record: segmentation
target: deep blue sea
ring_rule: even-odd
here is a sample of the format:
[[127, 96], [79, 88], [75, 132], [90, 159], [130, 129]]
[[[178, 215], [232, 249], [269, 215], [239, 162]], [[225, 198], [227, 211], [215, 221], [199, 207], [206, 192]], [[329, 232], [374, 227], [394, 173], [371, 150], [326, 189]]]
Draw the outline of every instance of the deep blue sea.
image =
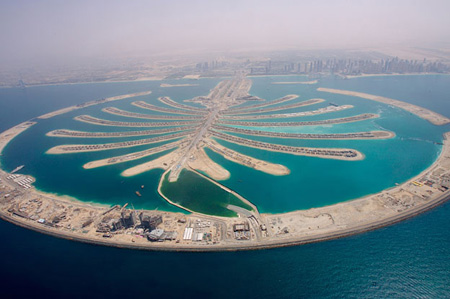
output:
[[[57, 298], [101, 297], [192, 298], [196, 297], [253, 298], [450, 298], [450, 203], [397, 225], [349, 238], [302, 246], [251, 252], [217, 253], [182, 253], [142, 252], [89, 245], [53, 238], [0, 221], [0, 230], [3, 241], [1, 248], [1, 272], [0, 281], [3, 297], [36, 297]], [[0, 131], [26, 120], [57, 109], [99, 98], [150, 89], [155, 97], [169, 92], [158, 87], [160, 82], [129, 82], [32, 87], [23, 90], [8, 88], [0, 89]], [[320, 86], [360, 91], [391, 97], [417, 104], [450, 116], [450, 76], [422, 76], [373, 77], [347, 80], [321, 79]], [[366, 123], [367, 128], [381, 127], [394, 130], [398, 138], [404, 138], [411, 148], [420, 147], [417, 152], [427, 153], [426, 157], [418, 156], [414, 160], [405, 158], [402, 163], [411, 167], [394, 175], [394, 179], [385, 182], [386, 186], [419, 172], [432, 163], [440, 149], [433, 141], [440, 141], [442, 132], [450, 130], [449, 126], [435, 127], [402, 111], [379, 105], [366, 105], [366, 100], [353, 100], [360, 111], [378, 110], [386, 117]], [[314, 86], [288, 87], [280, 85], [270, 85], [271, 81], [296, 81], [296, 78], [265, 77], [254, 79], [253, 93], [264, 98], [273, 99], [292, 92], [289, 88], [300, 88], [305, 99], [316, 94]], [[220, 80], [206, 79], [201, 85], [188, 88], [171, 88], [170, 95], [175, 101], [205, 94]], [[324, 94], [324, 98], [341, 104], [344, 100], [341, 96]], [[261, 200], [267, 211], [277, 210], [277, 204]], [[354, 147], [370, 153], [370, 146], [354, 142]], [[401, 121], [406, 119], [417, 129], [412, 133]], [[35, 149], [24, 148], [16, 156], [31, 154]], [[289, 209], [289, 201], [283, 200], [279, 211]], [[349, 190], [350, 184], [345, 191], [362, 194], [368, 190]], [[44, 121], [41, 130], [53, 129], [50, 119], [46, 128]], [[82, 123], [76, 129], [87, 129]], [[107, 185], [108, 178], [98, 183]], [[381, 175], [387, 168], [377, 170]], [[135, 186], [127, 186], [128, 190], [132, 191]], [[42, 147], [40, 154], [49, 147]], [[54, 121], [65, 121], [62, 117]]]

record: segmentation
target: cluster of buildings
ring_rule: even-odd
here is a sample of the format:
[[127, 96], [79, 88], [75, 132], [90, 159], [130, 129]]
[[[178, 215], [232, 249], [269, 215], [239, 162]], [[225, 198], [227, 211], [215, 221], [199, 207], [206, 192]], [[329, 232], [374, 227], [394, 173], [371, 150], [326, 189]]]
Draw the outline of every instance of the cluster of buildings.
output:
[[112, 114], [135, 118], [151, 119], [155, 119], [180, 120], [196, 120], [201, 118], [198, 116], [189, 116], [169, 115], [165, 115], [145, 114], [126, 111], [113, 107], [108, 107], [103, 109], [101, 109], [105, 112]]
[[291, 126], [309, 126], [326, 125], [343, 123], [360, 121], [375, 118], [379, 116], [375, 114], [366, 113], [354, 116], [335, 119], [330, 119], [314, 121], [290, 122], [256, 122], [238, 121], [234, 121], [220, 120], [218, 123], [222, 124], [233, 125], [249, 126], [260, 127], [267, 127], [284, 126], [282, 127]]
[[331, 134], [333, 133], [325, 134], [319, 134], [297, 133], [284, 133], [267, 131], [253, 130], [223, 126], [216, 125], [212, 128], [216, 130], [223, 131], [232, 132], [242, 134], [259, 136], [276, 137], [282, 138], [305, 139], [363, 139], [376, 138], [389, 137], [392, 133], [384, 131], [368, 132], [345, 133]]
[[141, 108], [150, 110], [154, 111], [170, 113], [177, 114], [185, 114], [189, 115], [192, 114], [197, 115], [201, 115], [205, 113], [205, 111], [201, 112], [202, 111], [189, 111], [174, 109], [162, 107], [155, 106], [147, 103], [143, 101], [132, 102], [133, 106], [134, 105]]
[[300, 154], [316, 156], [329, 156], [350, 158], [354, 158], [358, 156], [358, 152], [354, 150], [325, 149], [315, 148], [311, 148], [297, 147], [260, 142], [254, 140], [246, 139], [222, 133], [214, 131], [211, 133], [216, 137], [228, 141], [235, 143], [263, 149], [283, 152], [288, 153]]
[[377, 59], [317, 59], [299, 62], [287, 61], [274, 61], [270, 60], [253, 64], [250, 68], [250, 74], [255, 75], [296, 74], [308, 74], [306, 75], [326, 73], [346, 75], [374, 74], [409, 73], [445, 73], [450, 71], [450, 66], [440, 62], [436, 62], [427, 61], [427, 59], [419, 60], [400, 59], [396, 56], [395, 58]]
[[163, 222], [162, 215], [150, 215], [142, 212], [137, 216], [136, 211], [123, 209], [122, 210], [119, 217], [104, 217], [101, 222], [97, 225], [96, 232], [103, 233], [103, 237], [112, 237], [112, 233], [117, 233], [124, 230], [132, 229], [137, 233], [146, 236], [148, 240], [153, 242], [157, 241], [161, 242], [167, 240], [175, 240], [177, 237], [177, 231], [167, 231], [157, 227]]
[[31, 188], [31, 185], [29, 185], [35, 181], [30, 177], [22, 175], [16, 174], [12, 174], [8, 176], [7, 175], [6, 179], [11, 180], [18, 184], [20, 186], [25, 189], [27, 189]]
[[172, 100], [168, 97], [161, 97], [157, 99], [159, 100], [159, 101], [167, 105], [177, 108], [186, 110], [199, 112], [203, 113], [207, 113], [207, 111], [206, 110], [202, 108], [198, 108], [181, 104], [177, 102]]
[[[290, 113], [272, 114], [256, 115], [250, 114], [252, 115], [236, 116], [225, 116], [226, 119], [236, 120], [257, 119], [272, 119], [287, 118], [298, 117], [309, 116], [326, 113], [339, 111], [347, 109], [353, 107], [349, 105], [343, 105], [341, 106], [330, 106], [309, 111]], [[298, 105], [292, 104], [291, 107], [285, 109], [293, 108], [294, 107], [298, 107]]]
[[[231, 115], [241, 114], [262, 113], [270, 112], [289, 109], [303, 107], [303, 106], [307, 106], [319, 103], [324, 101], [321, 99], [311, 99], [309, 100], [300, 102], [282, 106], [279, 106], [267, 108], [263, 108], [252, 110], [239, 111]], [[226, 117], [230, 118], [233, 116], [227, 116]], [[241, 117], [244, 118], [248, 116], [246, 116]], [[269, 118], [271, 117], [267, 117], [265, 118]], [[263, 115], [266, 116], [268, 115]]]
[[249, 106], [234, 108], [230, 108], [220, 112], [222, 113], [220, 114], [238, 114], [242, 112], [248, 113], [258, 111], [259, 112], [258, 110], [254, 110], [252, 109], [259, 108], [271, 105], [271, 106], [277, 104], [292, 100], [298, 97], [297, 95], [287, 95], [283, 97], [276, 100], [270, 101], [269, 103], [265, 102], [260, 104], [256, 104]]
[[237, 240], [249, 240], [251, 239], [251, 235], [250, 226], [248, 222], [242, 222], [244, 223], [235, 224], [234, 223], [233, 228], [234, 238]]
[[88, 115], [82, 115], [75, 117], [76, 120], [93, 124], [103, 125], [107, 126], [128, 127], [165, 127], [172, 126], [193, 125], [199, 125], [199, 122], [185, 121], [163, 122], [129, 122], [113, 121], [96, 118]]
[[52, 131], [47, 134], [49, 136], [65, 137], [84, 138], [94, 138], [103, 137], [107, 138], [116, 137], [125, 137], [140, 136], [161, 134], [181, 131], [184, 130], [193, 130], [198, 127], [184, 127], [182, 128], [170, 128], [150, 130], [134, 131], [110, 132], [90, 132], [76, 131], [63, 129], [59, 129]]

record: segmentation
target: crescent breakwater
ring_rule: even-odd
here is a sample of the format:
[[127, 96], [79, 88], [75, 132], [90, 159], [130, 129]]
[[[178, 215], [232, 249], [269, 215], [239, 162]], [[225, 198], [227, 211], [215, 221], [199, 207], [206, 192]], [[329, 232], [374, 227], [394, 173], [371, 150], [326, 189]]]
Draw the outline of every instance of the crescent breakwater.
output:
[[69, 107], [65, 108], [45, 114], [38, 117], [40, 119], [46, 119], [72, 111], [79, 109], [85, 108], [91, 106], [109, 102], [114, 101], [125, 99], [133, 97], [142, 96], [151, 94], [151, 91], [143, 91], [145, 92], [140, 92], [129, 94], [116, 96], [88, 102], [74, 106]]
[[422, 107], [394, 99], [373, 95], [365, 93], [352, 91], [335, 89], [327, 88], [317, 88], [318, 91], [345, 95], [357, 97], [375, 101], [398, 107], [414, 114], [426, 120], [435, 125], [444, 125], [450, 123], [450, 119], [442, 115]]

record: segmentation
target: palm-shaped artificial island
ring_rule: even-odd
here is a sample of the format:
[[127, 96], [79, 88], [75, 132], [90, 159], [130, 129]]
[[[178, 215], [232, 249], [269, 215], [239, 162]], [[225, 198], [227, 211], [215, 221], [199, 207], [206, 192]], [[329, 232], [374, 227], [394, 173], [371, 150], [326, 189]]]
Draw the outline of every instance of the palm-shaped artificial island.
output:
[[[112, 107], [103, 108], [104, 112], [123, 117], [153, 120], [149, 122], [136, 122], [114, 121], [83, 115], [74, 118], [79, 121], [101, 126], [151, 128], [147, 130], [107, 132], [86, 132], [62, 129], [51, 131], [46, 135], [56, 137], [93, 138], [108, 138], [143, 137], [135, 140], [110, 143], [59, 145], [48, 150], [48, 154], [71, 154], [83, 152], [105, 151], [122, 148], [130, 148], [130, 153], [89, 162], [82, 167], [89, 169], [127, 162], [162, 153], [157, 158], [122, 171], [123, 176], [133, 176], [159, 167], [165, 170], [160, 180], [158, 192], [170, 203], [192, 212], [222, 216], [251, 215], [258, 216], [257, 208], [243, 197], [217, 182], [229, 178], [230, 173], [206, 154], [205, 147], [229, 160], [254, 169], [274, 175], [289, 175], [289, 169], [285, 166], [258, 159], [223, 145], [223, 141], [257, 149], [318, 158], [345, 160], [349, 162], [364, 159], [363, 154], [355, 149], [298, 147], [258, 141], [244, 136], [257, 136], [287, 139], [329, 139], [333, 140], [356, 139], [384, 139], [393, 137], [394, 133], [387, 131], [379, 131], [327, 134], [288, 133], [267, 131], [260, 129], [266, 127], [294, 127], [338, 124], [361, 121], [378, 117], [376, 114], [362, 114], [346, 117], [312, 121], [284, 121], [286, 119], [323, 114], [352, 108], [352, 106], [331, 104], [326, 107], [299, 112], [295, 112], [296, 108], [308, 107], [325, 101], [319, 98], [300, 100], [298, 95], [288, 95], [270, 102], [249, 94], [252, 82], [244, 76], [239, 75], [231, 79], [222, 81], [206, 96], [197, 97], [184, 101], [199, 104], [195, 106], [182, 104], [164, 96], [158, 99], [162, 105], [153, 105], [143, 101], [136, 101], [131, 104], [142, 110], [141, 114]], [[203, 181], [204, 191], [196, 190], [196, 196], [189, 196], [189, 182], [194, 178]], [[148, 149], [133, 151], [134, 147], [147, 145]]]
[[[342, 237], [370, 230], [406, 219], [436, 206], [449, 198], [450, 190], [443, 185], [450, 175], [450, 156], [449, 133], [445, 134], [440, 157], [427, 169], [397, 186], [357, 199], [321, 207], [275, 214], [259, 213], [255, 205], [219, 182], [228, 180], [230, 173], [219, 162], [229, 168], [222, 158], [273, 176], [291, 175], [287, 166], [274, 163], [283, 155], [305, 156], [300, 160], [319, 159], [339, 160], [344, 167], [365, 158], [357, 149], [304, 147], [297, 146], [304, 140], [386, 139], [394, 137], [394, 133], [386, 131], [353, 132], [343, 133], [343, 127], [338, 131], [290, 130], [285, 127], [321, 126], [321, 130], [344, 123], [357, 122], [377, 118], [377, 114], [353, 114], [351, 105], [326, 104], [323, 99], [288, 95], [268, 102], [249, 93], [252, 82], [244, 76], [238, 75], [231, 79], [220, 82], [208, 95], [187, 99], [182, 103], [163, 96], [151, 104], [141, 100], [115, 107], [105, 107], [103, 119], [87, 115], [77, 115], [75, 119], [93, 127], [88, 132], [60, 129], [46, 133], [52, 137], [91, 139], [91, 144], [64, 144], [48, 149], [47, 154], [73, 154], [87, 152], [104, 152], [106, 157], [84, 164], [84, 171], [119, 164], [123, 176], [130, 177], [158, 168], [164, 170], [159, 180], [158, 193], [170, 203], [193, 213], [177, 213], [158, 210], [150, 211], [139, 211], [116, 205], [112, 207], [86, 203], [42, 192], [30, 186], [35, 180], [32, 176], [15, 174], [23, 165], [9, 172], [0, 169], [1, 187], [5, 195], [0, 203], [0, 217], [16, 224], [56, 236], [92, 243], [130, 248], [176, 250], [234, 250], [263, 248], [301, 244]], [[402, 101], [359, 92], [319, 87], [317, 91], [338, 94], [375, 101], [403, 109], [437, 126], [450, 123], [450, 119], [427, 109]], [[147, 91], [101, 99], [58, 110], [17, 125], [0, 134], [0, 152], [17, 136], [45, 119], [94, 105], [150, 95]], [[346, 110], [348, 116], [336, 118], [333, 113]], [[110, 126], [109, 130], [100, 130], [95, 126]], [[306, 82], [272, 82], [277, 83], [302, 84]], [[276, 152], [280, 154], [269, 158], [268, 152]], [[102, 142], [102, 139], [114, 139], [111, 143]], [[317, 119], [301, 119], [318, 115]], [[132, 161], [134, 167], [126, 166]], [[14, 145], [7, 150], [14, 151]]]

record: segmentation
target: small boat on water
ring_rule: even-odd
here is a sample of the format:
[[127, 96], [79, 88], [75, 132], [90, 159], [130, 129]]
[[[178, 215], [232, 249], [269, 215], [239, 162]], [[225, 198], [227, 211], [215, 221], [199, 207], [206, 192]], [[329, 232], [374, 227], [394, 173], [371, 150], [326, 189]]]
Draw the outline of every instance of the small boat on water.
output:
[[138, 191], [135, 192], [137, 196], [141, 197], [142, 196], [140, 192]]
[[144, 185], [141, 185], [141, 189], [144, 189]]

